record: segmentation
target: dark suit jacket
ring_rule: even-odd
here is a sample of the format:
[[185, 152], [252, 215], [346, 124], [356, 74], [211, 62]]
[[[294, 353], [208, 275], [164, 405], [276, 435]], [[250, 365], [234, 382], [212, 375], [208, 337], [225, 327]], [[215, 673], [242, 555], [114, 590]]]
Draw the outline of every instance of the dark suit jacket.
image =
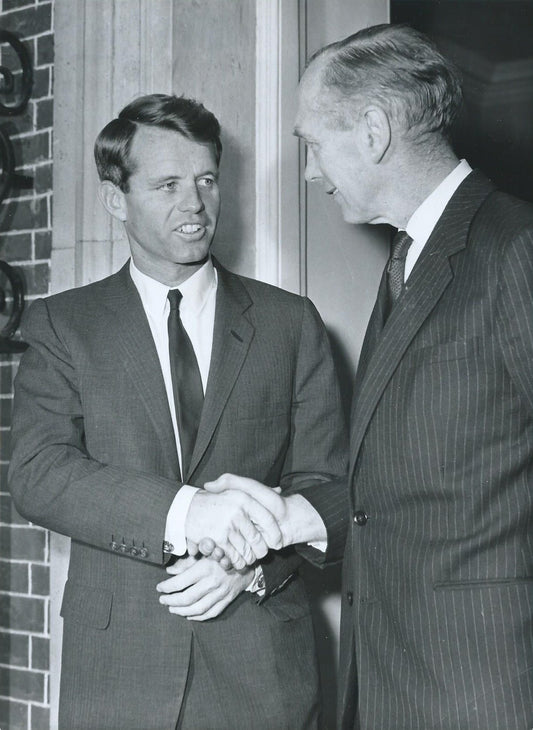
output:
[[[512, 730], [533, 728], [533, 207], [496, 191], [478, 172], [464, 181], [447, 206], [412, 273], [403, 294], [383, 328], [384, 286], [381, 290], [368, 329], [357, 376], [351, 438], [351, 484], [352, 515], [361, 510], [358, 524], [352, 520], [345, 556], [341, 640], [341, 727], [369, 730]], [[358, 694], [359, 718], [354, 726]]]
[[[28, 312], [22, 334], [31, 346], [23, 356], [16, 382], [10, 486], [18, 510], [29, 519], [72, 538], [69, 574], [63, 601], [64, 634], [60, 718], [62, 728], [174, 730], [182, 704], [193, 644], [211, 674], [204, 709], [197, 719], [197, 728], [294, 728], [315, 726], [317, 711], [317, 670], [308, 601], [296, 571], [299, 559], [291, 549], [263, 562], [268, 596], [262, 601], [244, 592], [219, 618], [202, 624], [177, 617], [159, 604], [155, 586], [165, 576], [162, 549], [166, 514], [177, 490], [178, 460], [162, 374], [141, 300], [125, 266], [119, 273], [99, 282], [35, 302]], [[326, 334], [317, 312], [309, 301], [270, 286], [239, 277], [220, 267], [212, 359], [202, 417], [187, 483], [200, 486], [229, 470], [293, 492], [315, 483], [327, 489], [329, 480], [345, 471], [345, 448], [338, 390]]]

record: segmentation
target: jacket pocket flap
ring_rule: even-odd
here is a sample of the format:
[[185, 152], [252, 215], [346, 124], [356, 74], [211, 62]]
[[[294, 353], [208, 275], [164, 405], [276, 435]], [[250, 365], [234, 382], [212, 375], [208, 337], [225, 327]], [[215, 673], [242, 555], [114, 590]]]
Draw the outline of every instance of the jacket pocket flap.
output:
[[78, 583], [68, 580], [65, 587], [60, 615], [66, 619], [71, 619], [97, 629], [106, 629], [110, 621], [113, 593], [109, 591], [91, 586]]

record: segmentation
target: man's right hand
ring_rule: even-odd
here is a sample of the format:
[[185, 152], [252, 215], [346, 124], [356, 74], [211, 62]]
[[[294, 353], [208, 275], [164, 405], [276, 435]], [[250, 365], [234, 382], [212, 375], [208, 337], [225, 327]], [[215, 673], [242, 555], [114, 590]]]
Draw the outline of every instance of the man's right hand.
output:
[[[240, 492], [248, 496], [257, 503], [262, 505], [274, 518], [282, 537], [279, 547], [270, 544], [265, 535], [265, 540], [270, 548], [278, 549], [292, 544], [305, 543], [317, 546], [322, 545], [319, 549], [324, 549], [327, 541], [327, 532], [322, 518], [313, 506], [301, 494], [293, 494], [286, 497], [280, 493], [280, 488], [271, 488], [252, 479], [231, 474], [224, 474], [215, 481], [205, 483], [204, 488], [209, 492], [221, 494], [233, 494]], [[211, 535], [198, 542], [198, 549], [203, 555], [219, 562], [226, 570], [231, 568], [234, 563], [234, 554], [228, 554], [222, 545]]]
[[276, 518], [265, 506], [243, 491], [234, 490], [215, 493], [199, 490], [192, 499], [185, 522], [185, 533], [187, 540], [198, 545], [205, 538], [210, 538], [221, 550], [234, 567], [239, 570], [265, 556], [269, 549], [280, 549], [283, 545], [283, 537]]

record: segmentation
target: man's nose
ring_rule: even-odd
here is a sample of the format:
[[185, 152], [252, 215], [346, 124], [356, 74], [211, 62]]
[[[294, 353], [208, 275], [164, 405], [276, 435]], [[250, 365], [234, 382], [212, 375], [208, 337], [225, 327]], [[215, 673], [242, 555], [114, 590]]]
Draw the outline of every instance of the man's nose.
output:
[[321, 178], [321, 174], [318, 166], [316, 160], [314, 153], [310, 147], [307, 150], [306, 164], [304, 177], [307, 182], [312, 182], [317, 180]]
[[204, 208], [204, 204], [196, 184], [190, 185], [183, 189], [182, 194], [178, 201], [178, 207], [183, 212], [199, 212]]

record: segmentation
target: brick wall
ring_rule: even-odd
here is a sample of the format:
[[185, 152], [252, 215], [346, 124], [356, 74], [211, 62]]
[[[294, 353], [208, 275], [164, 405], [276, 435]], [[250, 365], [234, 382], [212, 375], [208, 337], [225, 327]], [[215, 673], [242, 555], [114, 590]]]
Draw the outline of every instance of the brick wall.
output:
[[[13, 381], [19, 356], [0, 354], [0, 730], [49, 729], [49, 535], [44, 529], [27, 523], [14, 511], [6, 484], [10, 447], [9, 438]], [[51, 242], [52, 166], [53, 0], [0, 0], [0, 29], [10, 31], [23, 41], [31, 56], [34, 72], [33, 90], [27, 109], [20, 115], [8, 118], [0, 116], [0, 128], [8, 133], [13, 143], [17, 172], [32, 179], [32, 188], [11, 191], [0, 207], [0, 258], [22, 270], [26, 284], [28, 301], [48, 292]]]

